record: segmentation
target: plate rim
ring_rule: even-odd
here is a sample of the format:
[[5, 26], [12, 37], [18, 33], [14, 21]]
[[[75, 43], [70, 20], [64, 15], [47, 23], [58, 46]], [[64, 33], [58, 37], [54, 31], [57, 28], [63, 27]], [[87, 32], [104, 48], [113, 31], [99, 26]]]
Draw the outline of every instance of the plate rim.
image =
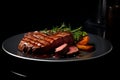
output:
[[[79, 61], [88, 60], [98, 58], [103, 56], [107, 54], [113, 50], [113, 46], [110, 41], [109, 41], [105, 39], [104, 40], [110, 44], [110, 49], [104, 53], [100, 55], [87, 58], [82, 59], [78, 58], [74, 59], [63, 59], [65, 60], [59, 59], [45, 59], [35, 58], [31, 58], [18, 55], [12, 53], [8, 51], [4, 48], [4, 44], [7, 39], [4, 41], [3, 41], [2, 45], [2, 49], [8, 54], [15, 57], [22, 59], [34, 61], [38, 61], [51, 62], [66, 62]], [[90, 34], [92, 33], [87, 33]], [[19, 33], [18, 35], [20, 35]], [[93, 33], [92, 35], [94, 35]], [[16, 34], [15, 36], [17, 36]], [[13, 35], [12, 37], [14, 37]], [[23, 34], [24, 34], [24, 33], [23, 32]], [[96, 35], [95, 34], [95, 36], [96, 36]], [[9, 39], [9, 38], [8, 37], [8, 39]]]

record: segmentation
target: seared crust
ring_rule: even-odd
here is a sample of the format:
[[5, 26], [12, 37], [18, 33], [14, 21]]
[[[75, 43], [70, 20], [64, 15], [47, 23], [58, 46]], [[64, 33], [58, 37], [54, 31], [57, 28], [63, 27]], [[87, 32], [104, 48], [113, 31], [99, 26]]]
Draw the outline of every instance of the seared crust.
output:
[[26, 33], [20, 42], [18, 46], [18, 48], [21, 52], [26, 53], [46, 53], [50, 51], [51, 50], [53, 50], [57, 47], [65, 43], [73, 44], [74, 40], [73, 39], [73, 35], [72, 37], [71, 33], [67, 32], [59, 32], [55, 34], [51, 35], [50, 36], [40, 32], [36, 31], [32, 32], [30, 32]]

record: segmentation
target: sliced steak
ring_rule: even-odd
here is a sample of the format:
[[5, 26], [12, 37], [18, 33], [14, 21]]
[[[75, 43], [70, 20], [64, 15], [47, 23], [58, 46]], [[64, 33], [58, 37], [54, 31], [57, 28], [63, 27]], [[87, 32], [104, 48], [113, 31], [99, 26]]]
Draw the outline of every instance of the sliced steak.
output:
[[76, 46], [72, 46], [68, 45], [66, 44], [67, 43], [63, 44], [55, 49], [55, 53], [56, 52], [53, 57], [56, 58], [62, 58], [73, 57], [79, 54], [79, 50]]
[[65, 43], [60, 46], [56, 48], [55, 49], [55, 54], [62, 55], [66, 55], [66, 54], [69, 50], [69, 45]]
[[75, 46], [70, 46], [69, 48], [69, 52], [68, 50], [67, 55], [70, 55], [78, 52], [80, 50]]

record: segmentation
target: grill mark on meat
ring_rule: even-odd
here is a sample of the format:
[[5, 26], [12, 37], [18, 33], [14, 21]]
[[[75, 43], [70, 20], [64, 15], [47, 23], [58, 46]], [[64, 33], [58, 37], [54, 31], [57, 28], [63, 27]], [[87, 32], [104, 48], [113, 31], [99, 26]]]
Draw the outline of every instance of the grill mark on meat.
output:
[[49, 37], [52, 38], [54, 40], [56, 40], [60, 38], [59, 36], [53, 36], [55, 35]]
[[[19, 44], [20, 45], [20, 47], [17, 48], [21, 49], [20, 51], [23, 51], [25, 53], [31, 52], [31, 51], [35, 53], [36, 52], [37, 53], [39, 47], [39, 49], [41, 48], [44, 47], [42, 50], [44, 50], [43, 53], [45, 50], [49, 50], [51, 47], [50, 47], [51, 45], [50, 45], [50, 42], [46, 41], [46, 40], [36, 37], [32, 35], [35, 35], [35, 34], [33, 34], [33, 32], [31, 32], [31, 33], [29, 32], [28, 34], [25, 34], [24, 38], [22, 39], [23, 42], [22, 42]], [[25, 47], [27, 46], [28, 48]], [[41, 36], [40, 34], [39, 36]], [[23, 45], [21, 45], [22, 43]], [[30, 45], [28, 45], [29, 43]], [[52, 40], [53, 43], [53, 40]], [[32, 46], [29, 46], [32, 45]], [[47, 38], [46, 38], [47, 39]], [[26, 44], [25, 43], [26, 43]], [[22, 46], [22, 47], [21, 46]], [[49, 46], [49, 47], [48, 46]], [[48, 47], [48, 48], [47, 47]], [[21, 49], [22, 48], [22, 49]], [[30, 50], [30, 51], [29, 51]], [[40, 51], [40, 50], [39, 51]]]
[[37, 42], [39, 41], [33, 41], [35, 40], [25, 37], [24, 36], [23, 41], [26, 41], [24, 42], [29, 43], [33, 45], [34, 47], [34, 45], [38, 46], [42, 46], [44, 44]]
[[51, 44], [49, 42], [42, 39], [39, 39], [31, 35], [27, 36], [24, 36], [27, 38], [35, 42], [35, 43], [39, 43], [45, 46]]
[[34, 31], [36, 32], [31, 32], [30, 34], [30, 31], [27, 35], [27, 36], [31, 36], [30, 35], [34, 37], [34, 38], [38, 38], [37, 39], [46, 41], [47, 43], [51, 43], [55, 40], [52, 38], [51, 38], [47, 35], [40, 32]]
[[32, 47], [39, 48], [38, 46], [34, 45], [31, 43], [27, 41], [22, 40], [19, 45], [18, 48], [20, 51], [26, 53], [32, 51], [30, 50]]
[[46, 36], [39, 34], [34, 34], [32, 35], [38, 39], [41, 39], [46, 41], [50, 43], [52, 43], [54, 40], [48, 36]]
[[32, 32], [36, 35], [48, 36], [46, 34], [36, 31]]
[[21, 45], [19, 47], [20, 51], [24, 52], [25, 53], [33, 53], [34, 52], [35, 53], [39, 48], [44, 47], [43, 45], [39, 46], [40, 45], [37, 45], [41, 43], [36, 43], [36, 42], [29, 40], [31, 39], [26, 38], [26, 40], [24, 37], [19, 45]]

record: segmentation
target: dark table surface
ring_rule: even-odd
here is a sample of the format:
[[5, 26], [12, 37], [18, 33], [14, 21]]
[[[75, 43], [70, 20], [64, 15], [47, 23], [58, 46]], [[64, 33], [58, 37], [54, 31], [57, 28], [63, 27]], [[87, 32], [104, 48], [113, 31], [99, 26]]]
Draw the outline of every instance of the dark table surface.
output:
[[[108, 54], [99, 58], [91, 60], [85, 61], [64, 63], [46, 63], [48, 64], [41, 62], [39, 65], [44, 65], [44, 67], [42, 66], [42, 68], [47, 70], [47, 72], [52, 72], [52, 70], [55, 70], [56, 72], [55, 68], [51, 67], [50, 65], [56, 66], [58, 68], [57, 72], [60, 76], [59, 72], [64, 72], [65, 70], [65, 74], [70, 74], [69, 72], [69, 68], [71, 73], [71, 71], [76, 72], [77, 70], [78, 74], [80, 71], [80, 75], [82, 72], [82, 76], [84, 74], [85, 76], [85, 71], [87, 71], [87, 74], [90, 74], [91, 70], [94, 73], [96, 73], [96, 71], [101, 72], [104, 71], [107, 75], [107, 72], [111, 71], [115, 71], [115, 69], [117, 69], [119, 61], [119, 42], [120, 40], [113, 35], [116, 35], [116, 33], [113, 33], [113, 34], [109, 40], [111, 42], [113, 46], [113, 50]], [[29, 31], [43, 28], [45, 27], [38, 27], [41, 26], [40, 23], [38, 24], [35, 23], [39, 20], [36, 21], [31, 21], [36, 25], [32, 25], [28, 23], [30, 22], [23, 24], [25, 23], [21, 23], [19, 26], [18, 24], [9, 26], [10, 27], [8, 31], [7, 29], [7, 33], [5, 28], [4, 28], [1, 35], [0, 34], [1, 40], [1, 45], [3, 41], [9, 37], [13, 36], [14, 35]], [[0, 68], [1, 69], [3, 70], [2, 74], [5, 75], [7, 75], [11, 77], [11, 76], [15, 77], [13, 76], [19, 77], [15, 75], [10, 72], [11, 70], [9, 68], [10, 65], [8, 60], [12, 60], [13, 57], [11, 57], [7, 54], [1, 49], [0, 56], [0, 62], [2, 63], [1, 66], [3, 68]], [[55, 18], [54, 17], [53, 22], [49, 22], [48, 21], [47, 26], [50, 26], [54, 24], [54, 21], [58, 20]], [[81, 22], [80, 20], [81, 23], [77, 25], [74, 25], [78, 22], [76, 21], [77, 22], [72, 22], [72, 25], [75, 26], [82, 25], [84, 21], [82, 23], [82, 21], [80, 18]], [[47, 67], [45, 66], [50, 66], [51, 70], [50, 69], [46, 69]], [[72, 18], [75, 19], [76, 17], [77, 16], [72, 16], [71, 20]], [[45, 23], [42, 23], [42, 26], [46, 26]], [[114, 66], [113, 65], [117, 67], [115, 68], [114, 68], [110, 66]], [[59, 24], [57, 21], [55, 25], [58, 24]], [[115, 32], [115, 29], [112, 30]], [[49, 19], [51, 17], [50, 15]], [[63, 69], [63, 71], [60, 70]], [[98, 69], [103, 69], [101, 70]], [[95, 71], [93, 71], [94, 69]], [[40, 19], [40, 16], [39, 17]], [[64, 66], [66, 67], [63, 67]], [[62, 69], [59, 69], [60, 68]]]
[[[11, 36], [26, 32], [31, 31], [42, 29], [43, 29], [46, 27], [50, 27], [53, 25], [59, 25], [63, 22], [67, 23], [68, 24], [70, 23], [72, 26], [77, 27], [81, 25], [84, 25], [84, 22], [88, 19], [94, 16], [94, 15], [96, 11], [90, 8], [90, 9], [94, 11], [92, 11], [87, 14], [89, 9], [88, 7], [80, 8], [81, 12], [80, 13], [77, 9], [74, 14], [67, 14], [71, 12], [70, 8], [68, 12], [67, 10], [65, 15], [64, 13], [64, 17], [62, 13], [60, 14], [62, 15], [48, 14], [50, 15], [46, 14], [42, 13], [41, 14], [40, 16], [40, 11], [38, 14], [35, 10], [35, 13], [31, 14], [29, 14], [29, 12], [24, 13], [24, 10], [23, 12], [19, 14], [19, 11], [14, 15], [12, 11], [9, 15], [5, 15], [3, 20], [2, 21], [2, 27], [0, 33], [0, 43], [2, 46], [2, 42], [9, 37], [11, 37]], [[119, 51], [120, 47], [119, 46], [120, 42], [119, 38], [118, 38], [115, 36], [113, 36], [119, 33], [120, 32], [116, 32], [116, 31], [120, 25], [118, 24], [120, 23], [114, 23], [113, 25], [112, 23], [112, 28], [109, 29], [111, 29], [109, 34], [111, 34], [108, 39], [112, 43], [113, 47], [113, 50], [108, 54], [99, 58], [91, 60], [86, 61], [63, 63], [43, 63], [42, 61], [40, 65], [45, 65], [43, 66], [42, 66], [43, 70], [41, 73], [45, 74], [44, 71], [49, 72], [53, 72], [55, 69], [55, 74], [59, 74], [57, 75], [52, 75], [59, 77], [59, 76], [62, 71], [63, 75], [62, 76], [66, 77], [65, 74], [70, 74], [68, 75], [73, 76], [72, 73], [74, 73], [78, 72], [80, 76], [81, 75], [84, 76], [87, 74], [91, 74], [91, 72], [94, 74], [102, 72], [103, 73], [105, 73], [101, 76], [106, 76], [104, 75], [109, 73], [114, 74], [110, 72], [112, 71], [114, 72], [117, 71], [119, 63]], [[12, 59], [14, 57], [11, 57], [7, 54], [1, 49], [0, 50], [0, 58], [1, 66], [0, 71], [3, 75], [12, 76], [16, 76], [10, 73], [9, 64], [8, 60]], [[55, 66], [57, 68], [55, 68], [51, 66]], [[92, 7], [96, 6], [95, 4], [94, 6], [90, 6]], [[48, 66], [50, 66], [50, 70], [49, 68]], [[115, 68], [111, 67], [114, 66]], [[57, 10], [59, 11], [58, 13], [61, 11]], [[48, 13], [47, 10], [46, 13]], [[78, 74], [75, 75], [78, 76]], [[63, 71], [60, 70], [62, 69]], [[73, 8], [72, 10], [74, 10]], [[44, 14], [44, 16], [42, 15]]]

